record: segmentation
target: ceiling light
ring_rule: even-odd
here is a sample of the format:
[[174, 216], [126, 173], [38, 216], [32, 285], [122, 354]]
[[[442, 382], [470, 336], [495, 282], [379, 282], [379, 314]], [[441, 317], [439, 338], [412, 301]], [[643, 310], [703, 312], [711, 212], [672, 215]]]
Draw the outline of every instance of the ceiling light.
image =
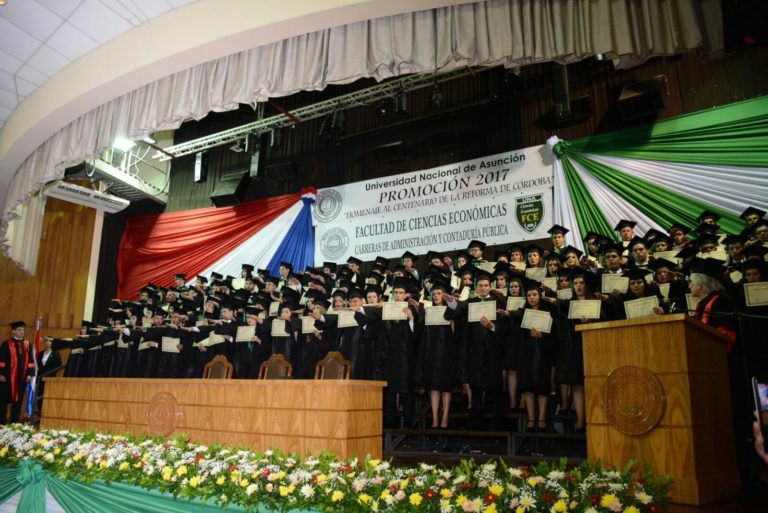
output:
[[135, 146], [135, 142], [125, 138], [121, 137], [116, 137], [113, 142], [112, 145], [113, 148], [123, 152], [127, 152], [131, 150]]
[[242, 145], [242, 141], [240, 138], [234, 145], [229, 148], [232, 151], [238, 153], [245, 151], [245, 149]]
[[148, 135], [142, 138], [142, 141], [148, 144], [156, 144], [157, 142], [154, 138]]

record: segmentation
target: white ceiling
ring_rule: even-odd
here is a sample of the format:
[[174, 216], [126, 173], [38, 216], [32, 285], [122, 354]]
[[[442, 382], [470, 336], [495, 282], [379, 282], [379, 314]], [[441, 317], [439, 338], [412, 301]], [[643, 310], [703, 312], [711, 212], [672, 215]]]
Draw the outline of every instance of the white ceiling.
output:
[[0, 6], [0, 129], [19, 104], [50, 77], [76, 59], [117, 36], [166, 12], [193, 2], [197, 0], [7, 0], [6, 6]]

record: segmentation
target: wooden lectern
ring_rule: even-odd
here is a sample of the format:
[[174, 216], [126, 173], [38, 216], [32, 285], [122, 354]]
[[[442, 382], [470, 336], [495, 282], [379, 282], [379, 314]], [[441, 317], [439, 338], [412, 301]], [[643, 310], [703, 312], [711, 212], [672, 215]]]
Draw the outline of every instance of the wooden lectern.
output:
[[729, 381], [724, 336], [685, 313], [582, 325], [576, 329], [582, 332], [584, 356], [588, 458], [622, 466], [634, 458], [642, 465], [650, 464], [658, 474], [673, 476], [675, 483], [671, 492], [672, 502], [699, 505], [736, 495], [740, 485], [736, 464]]

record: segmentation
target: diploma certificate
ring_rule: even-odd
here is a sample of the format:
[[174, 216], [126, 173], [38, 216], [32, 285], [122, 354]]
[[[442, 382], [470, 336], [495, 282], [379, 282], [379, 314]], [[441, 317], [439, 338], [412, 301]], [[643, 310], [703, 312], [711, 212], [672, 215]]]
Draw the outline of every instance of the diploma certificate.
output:
[[557, 297], [557, 299], [562, 300], [567, 300], [572, 299], [573, 295], [573, 293], [572, 289], [568, 288], [569, 289], [560, 289], [556, 291]]
[[142, 327], [149, 328], [147, 327], [152, 327], [153, 323], [152, 319], [148, 318], [144, 317], [146, 318], [142, 318]]
[[557, 282], [557, 278], [555, 277], [546, 277], [541, 280], [541, 283], [543, 287], [547, 287], [553, 291], [556, 291], [558, 287]]
[[601, 307], [601, 300], [575, 300], [570, 302], [568, 316], [569, 319], [579, 319], [583, 318], [592, 319], [600, 319]]
[[549, 312], [540, 310], [526, 309], [523, 316], [521, 327], [527, 329], [534, 329], [546, 333], [550, 333], [551, 331], [553, 320]]
[[137, 350], [142, 351], [140, 350], [145, 350], [150, 348], [150, 346], [149, 342], [141, 342], [138, 346]]
[[492, 275], [495, 271], [495, 267], [497, 262], [483, 262], [476, 266], [480, 269], [484, 270]]
[[428, 306], [424, 308], [425, 314], [425, 325], [429, 326], [450, 325], [450, 321], [445, 319], [444, 316], [447, 306]]
[[525, 262], [510, 262], [510, 266], [516, 268], [516, 269], [521, 271], [525, 271], [527, 266]]
[[659, 289], [661, 294], [665, 299], [669, 299], [669, 297], [670, 283], [666, 283], [662, 284], [659, 284]]
[[355, 327], [359, 326], [354, 316], [355, 312], [348, 310], [338, 311], [338, 320], [337, 327], [342, 328]]
[[220, 344], [225, 342], [224, 335], [217, 334], [213, 333], [210, 333], [209, 336], [208, 342], [208, 346], [212, 346]]
[[489, 301], [468, 302], [468, 322], [479, 322], [483, 316], [492, 321], [496, 320], [496, 314], [497, 304], [495, 300], [487, 300]]
[[232, 280], [232, 288], [235, 290], [239, 290], [245, 288], [245, 279], [241, 278], [236, 278]]
[[626, 318], [629, 319], [653, 315], [656, 315], [652, 308], [659, 306], [658, 298], [656, 295], [623, 302], [624, 306]]
[[407, 314], [402, 310], [408, 306], [407, 302], [401, 301], [403, 302], [393, 302], [383, 303], [382, 319], [386, 321], [394, 321], [407, 320]]
[[768, 305], [768, 282], [758, 282], [756, 283], [744, 283], [744, 289], [746, 306], [761, 306]]
[[664, 252], [657, 252], [653, 254], [655, 259], [664, 259], [679, 265], [679, 259], [675, 257], [678, 251], [666, 251]]
[[302, 334], [313, 334], [315, 330], [315, 319], [311, 316], [301, 316], [302, 328]]
[[545, 278], [547, 273], [547, 269], [542, 267], [543, 268], [527, 268], [525, 271], [525, 276], [530, 279], [540, 282]]
[[613, 293], [615, 289], [622, 293], [626, 293], [629, 283], [629, 278], [620, 275], [607, 273], [602, 275], [602, 283], [601, 292], [607, 294]]
[[256, 326], [239, 326], [236, 333], [235, 342], [250, 342], [255, 335]]
[[507, 298], [506, 310], [511, 311], [515, 311], [524, 306], [526, 302], [526, 298], [522, 297], [513, 297], [511, 296]]
[[460, 301], [465, 301], [470, 298], [469, 297], [470, 295], [470, 291], [469, 287], [464, 287], [466, 288], [463, 288], [460, 295], [458, 299]]
[[276, 337], [285, 337], [289, 336], [286, 330], [286, 321], [282, 319], [274, 319], [272, 322], [271, 336]]
[[162, 352], [173, 353], [181, 353], [177, 346], [180, 342], [180, 338], [166, 337], [162, 337], [161, 341], [161, 348]]
[[269, 307], [268, 314], [271, 317], [275, 317], [278, 315], [280, 306], [280, 302], [274, 301], [272, 302], [271, 302]]

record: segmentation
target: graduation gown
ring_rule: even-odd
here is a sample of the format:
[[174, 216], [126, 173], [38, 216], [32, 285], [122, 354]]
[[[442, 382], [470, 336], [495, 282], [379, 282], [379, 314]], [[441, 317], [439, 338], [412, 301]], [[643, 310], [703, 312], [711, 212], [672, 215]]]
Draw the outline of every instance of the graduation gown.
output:
[[428, 390], [437, 390], [443, 392], [451, 392], [457, 379], [457, 370], [456, 361], [458, 354], [458, 344], [451, 325], [429, 326], [424, 325], [425, 315], [421, 304], [418, 317], [419, 323], [416, 337], [419, 342], [417, 381]]
[[[529, 329], [518, 327], [519, 339], [518, 374], [518, 387], [521, 392], [529, 392], [539, 395], [549, 395], [551, 385], [551, 369], [555, 365], [556, 347], [557, 322], [554, 321], [550, 333], [543, 333], [541, 338], [533, 337]], [[552, 312], [550, 308], [542, 304], [540, 310]], [[524, 315], [524, 309], [519, 311]]]
[[[5, 382], [0, 384], [0, 400], [2, 404], [17, 403], [22, 400], [27, 377], [35, 375], [35, 362], [32, 355], [32, 345], [28, 340], [16, 341], [12, 338], [7, 340], [0, 345], [0, 375], [5, 376]], [[5, 410], [0, 414], [0, 418], [4, 418]]]
[[[44, 395], [44, 391], [45, 383], [41, 377], [62, 365], [62, 361], [61, 356], [58, 351], [52, 350], [43, 364], [44, 352], [37, 353], [37, 366], [38, 370], [37, 391], [37, 396], [39, 397]], [[49, 374], [48, 377], [53, 376], [53, 374]]]

